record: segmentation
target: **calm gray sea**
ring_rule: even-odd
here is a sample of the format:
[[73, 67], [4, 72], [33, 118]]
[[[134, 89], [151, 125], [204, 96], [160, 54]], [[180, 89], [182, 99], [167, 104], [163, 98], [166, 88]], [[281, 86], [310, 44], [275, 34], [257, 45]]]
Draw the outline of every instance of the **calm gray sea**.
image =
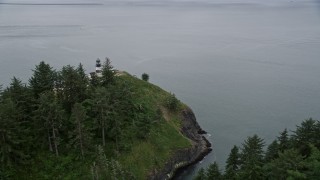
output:
[[268, 143], [272, 140], [285, 128], [293, 129], [296, 124], [309, 117], [320, 118], [320, 2], [315, 0], [190, 0], [125, 0], [110, 1], [106, 0], [0, 0], [0, 84], [7, 85], [13, 76], [20, 77], [25, 83], [32, 73], [31, 69], [43, 59], [57, 69], [66, 64], [76, 65], [82, 61], [88, 72], [93, 71], [96, 58], [103, 58], [107, 56], [113, 61], [113, 65], [117, 68], [139, 76], [144, 72], [148, 73], [152, 82], [175, 94], [193, 109], [201, 126], [211, 135], [207, 136], [213, 144], [213, 152], [200, 163], [186, 171], [180, 179], [190, 179], [198, 167], [206, 167], [210, 162], [217, 161], [222, 167], [233, 144], [240, 145], [246, 137], [256, 133]]

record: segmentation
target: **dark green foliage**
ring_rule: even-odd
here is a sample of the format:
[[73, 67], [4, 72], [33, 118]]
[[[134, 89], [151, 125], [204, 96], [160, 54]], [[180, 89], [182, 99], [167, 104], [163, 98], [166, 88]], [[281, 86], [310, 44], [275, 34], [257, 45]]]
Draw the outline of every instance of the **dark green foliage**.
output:
[[79, 92], [78, 93], [79, 98], [77, 102], [81, 102], [85, 100], [88, 96], [87, 88], [89, 85], [89, 79], [85, 72], [85, 71], [82, 64], [80, 63], [76, 70], [78, 74], [77, 80], [79, 84], [76, 85], [78, 86], [77, 88]]
[[208, 169], [207, 170], [206, 175], [207, 179], [221, 180], [222, 178], [222, 176], [217, 163], [215, 161], [213, 164], [209, 165]]
[[308, 179], [313, 180], [318, 180], [320, 176], [320, 150], [314, 146], [312, 145], [310, 146], [311, 150], [311, 154], [306, 160], [306, 164], [308, 171], [306, 172]]
[[305, 174], [300, 172], [296, 170], [287, 170], [288, 174], [288, 177], [285, 179], [290, 180], [306, 180], [307, 178]]
[[149, 75], [147, 73], [143, 73], [141, 77], [142, 80], [147, 81], [149, 80]]
[[55, 72], [49, 64], [47, 64], [43, 61], [41, 61], [36, 67], [34, 71], [33, 69], [33, 75], [30, 79], [29, 81], [30, 87], [32, 90], [36, 98], [37, 97], [38, 98], [40, 94], [46, 91], [51, 91], [54, 89], [55, 85], [56, 78], [56, 74]]
[[1, 94], [0, 111], [0, 125], [1, 123], [0, 132], [1, 138], [0, 142], [1, 146], [0, 157], [0, 161], [4, 161], [0, 164], [7, 166], [10, 166], [14, 164], [20, 164], [30, 157], [32, 152], [33, 142], [32, 132], [30, 131], [30, 127], [32, 124], [30, 115], [32, 111], [32, 107], [33, 99], [32, 95], [29, 90], [26, 86], [22, 84], [20, 80], [14, 77], [9, 87]]
[[279, 138], [278, 136], [279, 147], [279, 151], [282, 152], [290, 148], [290, 143], [287, 129], [285, 129], [282, 133], [281, 131]]
[[114, 84], [107, 87], [101, 87], [96, 89], [94, 93], [92, 98], [93, 102], [92, 108], [94, 116], [96, 120], [96, 126], [99, 130], [101, 132], [99, 136], [101, 137], [102, 146], [106, 146], [106, 139], [108, 138], [114, 142], [115, 142], [117, 149], [118, 150], [122, 140], [127, 133], [122, 135], [123, 131], [135, 127], [134, 123], [138, 123], [144, 120], [138, 116], [139, 112], [136, 112], [132, 101], [132, 93], [130, 87], [130, 83], [126, 82], [118, 82], [116, 87]]
[[214, 163], [209, 165], [209, 166], [206, 170], [202, 168], [198, 171], [196, 177], [195, 175], [194, 180], [220, 180], [224, 179], [224, 178], [221, 173], [219, 169], [218, 165], [215, 161]]
[[77, 69], [69, 65], [68, 66], [64, 66], [59, 74], [58, 79], [59, 79], [57, 91], [59, 100], [63, 105], [64, 109], [69, 113], [70, 113], [73, 106], [76, 102], [81, 102], [86, 99], [87, 95], [87, 91], [88, 81], [83, 71], [83, 70], [81, 63]]
[[236, 146], [234, 146], [231, 150], [231, 151], [228, 158], [226, 162], [225, 173], [225, 178], [228, 179], [232, 180], [237, 178], [237, 173], [239, 169], [240, 163], [240, 159], [239, 148]]
[[91, 131], [90, 126], [88, 123], [88, 116], [86, 115], [86, 111], [84, 107], [79, 103], [76, 103], [72, 109], [71, 120], [73, 126], [72, 127], [72, 131], [69, 132], [69, 138], [70, 138], [69, 142], [71, 146], [75, 148], [79, 151], [81, 152], [81, 153], [82, 158], [89, 149], [92, 144], [92, 138], [93, 136], [90, 131]]
[[[84, 179], [91, 179], [89, 167], [91, 165], [85, 160], [80, 159], [75, 157], [73, 153], [70, 153], [66, 156], [61, 155], [57, 157], [54, 154], [41, 152], [34, 158], [34, 162], [30, 163], [30, 168], [26, 168], [26, 172], [22, 171], [26, 167], [21, 167], [20, 172], [25, 176], [20, 175], [21, 178], [16, 179], [35, 179], [39, 180], [64, 179], [70, 180], [77, 179], [81, 180]], [[20, 177], [17, 173], [15, 177]]]
[[115, 83], [115, 69], [114, 71], [112, 64], [111, 66], [111, 62], [109, 58], [106, 58], [104, 63], [102, 67], [102, 84], [103, 86], [107, 86]]
[[311, 119], [306, 120], [301, 123], [301, 126], [297, 126], [297, 128], [293, 135], [292, 135], [294, 146], [299, 149], [302, 154], [308, 156], [309, 156], [310, 152], [309, 143], [310, 143], [314, 145], [318, 148], [320, 147], [320, 130], [319, 121]]
[[248, 137], [244, 142], [242, 145], [241, 159], [241, 163], [244, 164], [246, 160], [250, 159], [254, 159], [258, 161], [258, 162], [262, 162], [263, 158], [263, 148], [264, 144], [263, 139], [259, 138], [256, 134], [251, 137]]
[[59, 155], [59, 147], [61, 140], [60, 135], [62, 128], [63, 122], [65, 119], [63, 110], [56, 101], [55, 98], [54, 94], [51, 92], [48, 92], [41, 94], [39, 98], [39, 105], [37, 111], [36, 110], [36, 115], [39, 125], [41, 125], [39, 134], [42, 134], [42, 142], [48, 145], [50, 151], [54, 152], [58, 157]]
[[278, 157], [279, 148], [279, 144], [278, 144], [277, 140], [275, 140], [268, 146], [265, 156], [265, 162], [269, 162], [274, 159]]
[[97, 146], [97, 151], [95, 160], [92, 164], [91, 167], [91, 171], [92, 179], [97, 180], [101, 180], [105, 179], [116, 180], [120, 179], [124, 180], [129, 179], [135, 179], [133, 175], [124, 169], [119, 162], [113, 159], [107, 159], [107, 158], [104, 151], [102, 146]]
[[[304, 176], [305, 177], [302, 172], [305, 166], [303, 159], [303, 156], [299, 154], [299, 152], [293, 149], [290, 149], [283, 152], [284, 153], [279, 153], [279, 157], [273, 160], [269, 163], [265, 165], [265, 169], [267, 176], [268, 179], [285, 179], [291, 176], [295, 176], [299, 174]], [[295, 179], [297, 178], [291, 177]]]
[[[143, 109], [138, 111], [140, 112], [136, 114], [137, 117], [135, 118], [139, 119], [139, 121], [135, 121], [133, 125], [137, 132], [136, 137], [140, 139], [146, 139], [144, 138], [148, 137], [151, 126], [152, 120], [149, 116], [144, 114], [145, 111], [147, 111]], [[153, 122], [156, 120], [155, 118]]]
[[201, 167], [194, 179], [195, 180], [206, 180], [207, 178], [205, 172], [206, 171], [202, 168]]
[[135, 114], [132, 99], [132, 94], [130, 84], [129, 82], [122, 81], [117, 81], [116, 86], [109, 86], [109, 87], [111, 94], [110, 104], [111, 104], [113, 108], [110, 115], [110, 120], [108, 130], [108, 135], [113, 142], [115, 143], [116, 147], [116, 151], [119, 151], [121, 149], [126, 149], [126, 145], [125, 141], [128, 137], [126, 136], [129, 134], [124, 133], [124, 130], [130, 131], [129, 129]]
[[14, 77], [11, 82], [9, 87], [2, 93], [3, 98], [10, 98], [17, 107], [21, 113], [21, 118], [28, 123], [30, 123], [26, 121], [30, 121], [30, 115], [34, 108], [35, 99], [33, 98], [32, 93], [29, 88], [27, 88], [25, 84], [24, 84], [18, 79]]
[[91, 73], [90, 76], [91, 77], [89, 81], [90, 82], [90, 86], [92, 86], [94, 88], [98, 87], [101, 83], [100, 84], [100, 79], [95, 73]]
[[0, 105], [0, 125], [1, 123], [0, 130], [0, 163], [1, 169], [7, 167], [11, 167], [15, 164], [19, 164], [23, 161], [26, 156], [25, 152], [20, 147], [27, 141], [21, 136], [25, 134], [27, 129], [23, 126], [24, 120], [23, 122], [20, 116], [21, 112], [19, 112], [15, 103], [11, 99], [7, 98]]
[[176, 98], [175, 94], [170, 94], [166, 99], [166, 100], [165, 104], [168, 109], [172, 111], [173, 111], [177, 110], [179, 102], [180, 101]]
[[274, 140], [268, 147], [264, 158], [262, 149], [263, 145], [263, 140], [256, 135], [249, 137], [243, 144], [240, 155], [240, 170], [235, 170], [239, 166], [236, 166], [237, 162], [236, 159], [238, 150], [235, 146], [232, 150], [227, 161], [225, 169], [224, 179], [235, 179], [239, 180], [256, 179], [298, 180], [303, 179], [318, 180], [320, 176], [320, 151], [318, 146], [319, 144], [319, 121], [309, 119], [302, 122], [293, 133], [291, 138], [288, 137], [288, 131], [285, 129], [276, 140]]
[[264, 144], [263, 139], [260, 138], [256, 135], [255, 135], [251, 137], [248, 137], [242, 145], [242, 151], [240, 155], [241, 164], [239, 172], [240, 177], [243, 178], [247, 178], [248, 180], [253, 179], [251, 180], [263, 179], [263, 173], [262, 169], [263, 161], [263, 148]]
[[[242, 145], [241, 152], [239, 155], [238, 150], [238, 149], [235, 145], [233, 148], [228, 159], [226, 169], [226, 173], [223, 178], [230, 179], [250, 179], [254, 180], [263, 179], [264, 175], [263, 168], [262, 170], [263, 162], [263, 148], [264, 144], [263, 139], [260, 138], [256, 135], [247, 138]], [[240, 156], [240, 160], [239, 162], [239, 158]]]
[[106, 138], [107, 126], [110, 126], [109, 122], [111, 118], [110, 115], [113, 109], [111, 102], [111, 94], [106, 88], [102, 87], [96, 89], [93, 96], [94, 99], [93, 100], [94, 103], [92, 109], [93, 107], [93, 112], [95, 113], [96, 125], [101, 132], [101, 137], [100, 135], [102, 142], [102, 146], [105, 147], [106, 143]]

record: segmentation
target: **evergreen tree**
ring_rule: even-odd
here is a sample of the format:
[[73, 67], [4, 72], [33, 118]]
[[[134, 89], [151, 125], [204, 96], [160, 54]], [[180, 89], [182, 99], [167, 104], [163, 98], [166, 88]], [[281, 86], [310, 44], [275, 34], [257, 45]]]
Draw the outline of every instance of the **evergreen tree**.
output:
[[44, 135], [45, 138], [46, 136], [47, 141], [43, 140], [48, 144], [50, 151], [55, 152], [56, 156], [59, 156], [59, 151], [58, 147], [61, 139], [59, 135], [62, 127], [62, 123], [64, 119], [64, 113], [62, 109], [56, 101], [54, 97], [54, 94], [50, 92], [47, 92], [40, 95], [38, 108], [36, 112], [36, 116], [39, 121], [41, 121], [38, 123], [43, 125], [41, 129], [40, 129]]
[[85, 108], [79, 103], [76, 103], [73, 108], [72, 111], [71, 118], [73, 126], [73, 130], [71, 131], [69, 135], [71, 139], [70, 140], [70, 144], [74, 147], [80, 150], [81, 154], [82, 158], [83, 157], [86, 151], [90, 148], [92, 141], [91, 142], [92, 136], [90, 130], [87, 123], [86, 124], [87, 117]]
[[27, 158], [27, 154], [23, 151], [27, 150], [24, 147], [27, 140], [22, 136], [26, 134], [26, 130], [23, 124], [24, 123], [21, 119], [19, 114], [21, 114], [15, 104], [10, 98], [6, 98], [0, 104], [0, 125], [1, 123], [0, 130], [0, 165], [1, 169], [5, 169], [21, 163]]
[[78, 73], [79, 77], [78, 81], [79, 85], [78, 90], [81, 91], [77, 93], [79, 93], [79, 101], [77, 102], [81, 102], [83, 101], [88, 97], [87, 95], [87, 91], [89, 84], [89, 79], [85, 72], [85, 71], [82, 64], [80, 63], [76, 70]]
[[173, 111], [177, 110], [179, 101], [176, 97], [175, 94], [171, 94], [170, 92], [170, 95], [166, 98], [166, 102], [165, 103], [167, 104], [165, 104], [168, 109], [172, 111]]
[[279, 137], [278, 138], [279, 146], [279, 150], [280, 152], [284, 152], [285, 150], [289, 149], [290, 145], [288, 133], [287, 129], [286, 129], [282, 132], [281, 132]]
[[214, 180], [212, 179], [217, 180], [221, 180], [222, 178], [222, 176], [217, 163], [215, 161], [213, 164], [209, 165], [209, 167], [207, 169], [206, 175], [207, 179]]
[[241, 154], [240, 158], [241, 162], [240, 172], [240, 176], [242, 179], [255, 180], [263, 179], [263, 172], [262, 168], [263, 162], [263, 148], [264, 144], [263, 139], [260, 138], [256, 135], [255, 135], [251, 137], [248, 137], [242, 145], [243, 145]]
[[237, 178], [237, 173], [239, 169], [240, 163], [240, 159], [239, 148], [236, 146], [234, 146], [231, 150], [231, 151], [228, 158], [226, 162], [225, 173], [225, 178], [228, 179], [233, 180]]
[[25, 143], [21, 143], [20, 148], [20, 149], [24, 151], [24, 153], [30, 155], [33, 151], [33, 140], [34, 142], [32, 123], [33, 125], [32, 118], [32, 113], [34, 109], [34, 101], [33, 96], [30, 90], [18, 79], [14, 77], [11, 82], [9, 87], [2, 93], [2, 98], [7, 100], [5, 101], [7, 102], [12, 101], [14, 109], [14, 113], [11, 114], [11, 121], [15, 121], [19, 124], [19, 128], [20, 132], [18, 134], [20, 138]]
[[195, 180], [206, 180], [207, 178], [205, 172], [206, 171], [202, 168], [201, 167], [194, 179]]
[[80, 63], [77, 68], [78, 69], [76, 69], [80, 77], [81, 80], [82, 78], [83, 83], [86, 84], [88, 83], [88, 77], [85, 72], [85, 69], [84, 69], [82, 64]]
[[315, 125], [314, 130], [314, 140], [313, 145], [319, 149], [320, 149], [320, 122], [319, 120], [315, 123], [314, 127]]
[[114, 71], [112, 64], [111, 66], [111, 62], [109, 58], [106, 58], [104, 63], [102, 67], [102, 84], [103, 86], [107, 86], [115, 83], [115, 69]]
[[287, 170], [288, 174], [288, 177], [285, 179], [290, 180], [307, 180], [306, 174], [303, 173], [298, 171], [299, 170]]
[[22, 113], [21, 116], [23, 116], [23, 120], [28, 121], [30, 118], [31, 113], [34, 109], [33, 105], [35, 100], [33, 98], [30, 91], [26, 86], [26, 85], [21, 82], [22, 81], [16, 78], [14, 76], [11, 83], [9, 87], [3, 92], [3, 98], [10, 98], [16, 105]]
[[320, 150], [314, 146], [312, 144], [311, 147], [311, 155], [307, 158], [306, 162], [307, 162], [306, 166], [307, 164], [308, 171], [306, 173], [307, 175], [307, 179], [312, 180], [318, 180], [320, 176]]
[[[136, 111], [136, 110], [132, 101], [132, 86], [130, 82], [126, 81], [118, 81], [115, 86], [109, 86], [108, 89], [111, 93], [110, 105], [113, 109], [110, 114], [110, 119], [109, 121], [110, 125], [108, 129], [109, 135], [115, 142], [117, 151], [121, 148], [127, 146], [127, 142], [123, 143], [121, 142], [126, 139], [130, 139], [137, 134], [146, 133], [144, 138], [149, 131], [144, 128], [149, 126], [149, 117], [146, 115], [140, 115], [141, 111]], [[133, 134], [130, 130], [136, 130]]]
[[286, 179], [290, 177], [295, 179], [297, 179], [293, 177], [305, 177], [301, 170], [305, 168], [305, 164], [303, 161], [303, 156], [300, 155], [299, 152], [293, 149], [290, 149], [283, 152], [284, 153], [279, 153], [279, 158], [273, 159], [270, 163], [266, 164], [264, 168], [268, 179]]
[[60, 74], [61, 84], [58, 86], [60, 87], [59, 92], [59, 96], [62, 103], [67, 112], [70, 113], [73, 106], [76, 102], [82, 102], [86, 97], [86, 93], [87, 85], [88, 85], [86, 77], [84, 76], [84, 72], [82, 67], [83, 66], [79, 65], [78, 69], [73, 69], [75, 68], [69, 65], [63, 67], [61, 72]]
[[131, 126], [133, 127], [135, 134], [132, 135], [135, 136], [140, 139], [144, 139], [147, 137], [148, 137], [152, 123], [157, 121], [162, 117], [159, 117], [156, 115], [153, 117], [147, 114], [146, 113], [148, 107], [142, 105], [137, 109], [135, 110], [134, 114], [134, 118], [132, 118], [132, 124]]
[[311, 118], [307, 120], [306, 120], [301, 123], [301, 126], [297, 126], [297, 128], [296, 130], [292, 136], [294, 143], [295, 147], [299, 149], [302, 154], [302, 155], [306, 155], [309, 156], [311, 149], [310, 151], [309, 145], [310, 143], [313, 144], [317, 145], [319, 143], [320, 139], [320, 134], [316, 133], [320, 130], [317, 129], [317, 125], [319, 122]]
[[268, 146], [265, 156], [265, 162], [269, 162], [274, 159], [278, 157], [279, 148], [279, 144], [278, 144], [277, 140], [275, 140]]
[[[9, 87], [3, 92], [1, 92], [0, 103], [0, 142], [0, 169], [9, 169], [3, 173], [8, 174], [10, 169], [14, 168], [15, 166], [27, 163], [32, 154], [34, 146], [33, 143], [33, 137], [31, 131], [34, 129], [31, 129], [31, 113], [33, 109], [33, 100], [32, 95], [29, 89], [18, 79], [14, 77], [11, 82]], [[2, 176], [0, 171], [0, 178]]]
[[35, 68], [33, 71], [33, 76], [29, 79], [29, 83], [32, 90], [36, 98], [38, 98], [40, 94], [46, 91], [52, 91], [54, 88], [54, 86], [56, 78], [56, 74], [52, 67], [48, 64], [47, 64], [43, 61], [41, 61]]
[[100, 84], [100, 78], [94, 73], [90, 73], [90, 86], [93, 88], [95, 88], [99, 86]]
[[102, 88], [97, 88], [94, 94], [93, 100], [94, 104], [93, 106], [93, 110], [96, 114], [97, 125], [101, 131], [102, 144], [104, 148], [106, 144], [106, 133], [108, 125], [110, 121], [110, 115], [112, 112], [113, 108], [111, 102], [111, 95], [109, 91], [108, 92], [106, 88], [100, 87]]

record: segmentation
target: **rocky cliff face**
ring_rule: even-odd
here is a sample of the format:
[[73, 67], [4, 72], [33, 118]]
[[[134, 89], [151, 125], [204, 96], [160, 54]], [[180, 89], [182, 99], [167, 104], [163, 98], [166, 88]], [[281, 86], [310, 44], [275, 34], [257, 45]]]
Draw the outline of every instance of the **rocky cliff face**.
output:
[[182, 124], [181, 133], [186, 137], [192, 141], [192, 147], [186, 149], [182, 149], [175, 152], [165, 165], [162, 170], [153, 173], [149, 175], [148, 179], [157, 180], [164, 180], [173, 178], [176, 171], [180, 169], [184, 168], [201, 160], [211, 151], [211, 145], [207, 139], [203, 136], [206, 132], [202, 130], [197, 122], [194, 114], [191, 109], [187, 108], [182, 111], [181, 114]]

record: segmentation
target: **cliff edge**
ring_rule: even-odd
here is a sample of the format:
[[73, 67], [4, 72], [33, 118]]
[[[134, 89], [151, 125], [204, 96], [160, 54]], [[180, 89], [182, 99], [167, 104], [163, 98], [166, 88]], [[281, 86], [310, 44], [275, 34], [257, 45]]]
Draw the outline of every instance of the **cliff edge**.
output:
[[162, 170], [154, 172], [149, 175], [148, 179], [156, 180], [160, 180], [173, 179], [177, 171], [187, 167], [201, 160], [212, 150], [210, 142], [202, 135], [207, 133], [200, 127], [193, 112], [190, 108], [184, 108], [180, 113], [181, 123], [181, 127], [180, 132], [187, 138], [191, 141], [192, 147], [183, 149], [175, 151], [172, 156], [166, 163]]

